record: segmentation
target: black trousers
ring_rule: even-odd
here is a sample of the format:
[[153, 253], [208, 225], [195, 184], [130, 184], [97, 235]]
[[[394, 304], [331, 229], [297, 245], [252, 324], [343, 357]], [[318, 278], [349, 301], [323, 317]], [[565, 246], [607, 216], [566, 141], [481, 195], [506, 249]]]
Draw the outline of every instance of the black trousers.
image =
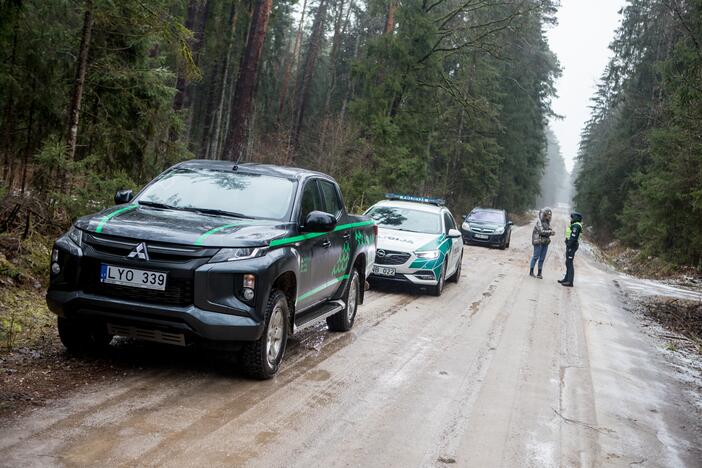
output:
[[575, 245], [566, 248], [566, 258], [565, 262], [566, 268], [566, 274], [564, 280], [565, 283], [574, 283], [574, 264], [573, 262], [575, 254], [578, 249], [578, 244]]

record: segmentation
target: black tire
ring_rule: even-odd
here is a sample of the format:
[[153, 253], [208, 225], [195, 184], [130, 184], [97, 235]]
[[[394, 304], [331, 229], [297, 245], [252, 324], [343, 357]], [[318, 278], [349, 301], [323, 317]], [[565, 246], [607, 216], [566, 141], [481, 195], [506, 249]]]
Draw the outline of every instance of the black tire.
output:
[[511, 238], [511, 231], [510, 233], [507, 240], [506, 247], [507, 248], [511, 247], [510, 246]]
[[441, 296], [445, 285], [446, 279], [445, 277], [446, 273], [446, 267], [447, 263], [445, 261], [441, 268], [441, 270], [438, 284], [430, 288], [430, 294], [437, 297]]
[[340, 332], [349, 331], [353, 326], [358, 306], [360, 300], [361, 286], [360, 276], [357, 270], [354, 268], [351, 273], [344, 297], [344, 301], [346, 305], [345, 309], [331, 316], [326, 319], [329, 331]]
[[289, 319], [289, 310], [288, 299], [282, 291], [273, 289], [266, 306], [264, 320], [264, 330], [262, 336], [256, 341], [245, 344], [242, 350], [241, 359], [243, 367], [247, 375], [262, 380], [272, 378], [277, 372], [284, 355], [288, 337]]
[[113, 337], [107, 333], [107, 328], [105, 324], [96, 324], [88, 322], [68, 319], [62, 317], [58, 317], [57, 324], [58, 331], [61, 342], [69, 351], [76, 352], [84, 352], [97, 351], [103, 349], [108, 346]]
[[462, 264], [463, 252], [461, 252], [457, 268], [453, 275], [447, 280], [453, 283], [458, 283], [461, 275], [462, 268]]

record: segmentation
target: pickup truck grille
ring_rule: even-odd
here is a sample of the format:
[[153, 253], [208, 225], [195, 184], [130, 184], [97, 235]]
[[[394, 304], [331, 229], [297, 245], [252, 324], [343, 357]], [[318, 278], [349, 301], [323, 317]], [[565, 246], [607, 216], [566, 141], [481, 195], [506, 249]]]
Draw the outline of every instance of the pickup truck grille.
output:
[[192, 272], [188, 278], [176, 277], [169, 273], [165, 290], [161, 291], [118, 285], [102, 283], [100, 279], [100, 261], [84, 257], [81, 275], [81, 283], [86, 293], [110, 297], [130, 301], [175, 306], [187, 306], [193, 304], [193, 285]]
[[376, 253], [375, 263], [381, 265], [402, 265], [408, 261], [411, 255], [409, 253], [380, 249], [378, 249]]

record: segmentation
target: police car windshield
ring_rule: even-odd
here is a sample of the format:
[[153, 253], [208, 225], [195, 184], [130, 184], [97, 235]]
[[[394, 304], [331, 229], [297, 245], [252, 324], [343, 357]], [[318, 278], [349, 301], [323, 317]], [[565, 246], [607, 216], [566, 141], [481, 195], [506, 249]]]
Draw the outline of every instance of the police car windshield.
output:
[[380, 227], [403, 231], [437, 234], [441, 234], [441, 219], [438, 213], [427, 212], [400, 207], [378, 206], [369, 210], [366, 214], [372, 218]]
[[475, 211], [469, 215], [468, 220], [475, 222], [500, 223], [504, 223], [504, 216], [502, 212], [494, 211]]
[[296, 182], [285, 178], [259, 174], [208, 169], [193, 169], [179, 168], [167, 173], [146, 188], [134, 202], [149, 206], [188, 211], [197, 211], [210, 214], [248, 218], [259, 218], [281, 220], [287, 218], [292, 202]]

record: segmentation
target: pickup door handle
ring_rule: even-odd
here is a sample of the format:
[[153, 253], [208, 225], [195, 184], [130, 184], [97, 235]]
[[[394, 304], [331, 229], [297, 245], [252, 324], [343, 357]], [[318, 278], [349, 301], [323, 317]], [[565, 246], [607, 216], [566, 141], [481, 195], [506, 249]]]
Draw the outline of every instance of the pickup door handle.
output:
[[329, 248], [331, 245], [331, 241], [327, 239], [321, 243], [321, 246], [325, 248]]

